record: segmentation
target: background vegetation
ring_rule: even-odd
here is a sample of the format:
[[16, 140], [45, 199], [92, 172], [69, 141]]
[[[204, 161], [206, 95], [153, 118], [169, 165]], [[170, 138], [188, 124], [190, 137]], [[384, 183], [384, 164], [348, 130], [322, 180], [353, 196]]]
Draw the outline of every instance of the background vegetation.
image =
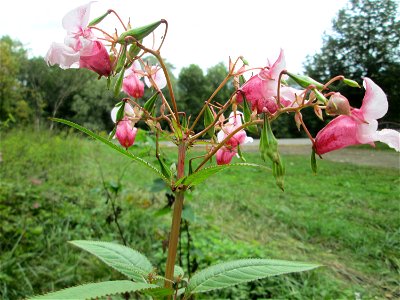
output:
[[[318, 176], [312, 176], [307, 156], [284, 156], [287, 166], [286, 189], [283, 193], [275, 186], [274, 179], [268, 172], [250, 169], [241, 169], [239, 177], [235, 168], [217, 175], [190, 193], [185, 205], [179, 261], [188, 273], [223, 260], [247, 257], [266, 257], [319, 263], [325, 266], [315, 271], [268, 279], [203, 296], [207, 298], [240, 299], [354, 299], [357, 292], [365, 299], [382, 298], [394, 299], [399, 296], [398, 283], [400, 241], [398, 196], [400, 191], [398, 170], [373, 168], [326, 161], [320, 161]], [[21, 131], [14, 130], [3, 136], [0, 152], [2, 152], [0, 194], [0, 299], [20, 299], [28, 295], [83, 283], [122, 277], [91, 256], [67, 244], [68, 240], [85, 239], [124, 242], [147, 255], [158, 268], [158, 272], [163, 272], [165, 256], [162, 249], [168, 234], [170, 217], [165, 187], [144, 169], [102, 145], [67, 132], [56, 133]], [[150, 140], [142, 134], [133, 152], [146, 158], [151, 148]], [[247, 153], [246, 158], [250, 161], [261, 163], [258, 153]], [[115, 211], [122, 234], [122, 238], [115, 222]]]

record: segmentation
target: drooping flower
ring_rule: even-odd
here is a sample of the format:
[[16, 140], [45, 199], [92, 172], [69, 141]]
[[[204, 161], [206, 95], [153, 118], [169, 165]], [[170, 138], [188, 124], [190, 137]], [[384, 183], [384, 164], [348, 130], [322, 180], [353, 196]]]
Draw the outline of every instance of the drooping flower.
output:
[[135, 140], [138, 129], [134, 127], [136, 123], [140, 118], [140, 114], [134, 110], [129, 103], [125, 103], [124, 108], [124, 115], [121, 120], [117, 121], [117, 114], [120, 107], [114, 107], [111, 112], [111, 117], [114, 123], [117, 123], [116, 127], [115, 136], [119, 142], [123, 147], [128, 148], [133, 145]]
[[[156, 66], [152, 66], [150, 69], [150, 75], [152, 79], [155, 83], [159, 89], [163, 89], [167, 84], [167, 81], [164, 72], [160, 67]], [[152, 84], [147, 76], [144, 79], [145, 82], [148, 88], [152, 87]]]
[[[274, 64], [267, 67], [260, 71], [260, 73], [250, 78], [239, 90], [237, 97], [239, 103], [243, 100], [242, 93], [250, 103], [252, 110], [257, 110], [257, 113], [261, 113], [265, 110], [273, 114], [278, 110], [277, 99], [277, 90], [279, 83], [279, 74], [286, 68], [286, 64], [283, 50], [281, 50], [278, 58]], [[286, 105], [291, 104], [283, 100], [280, 104]]]
[[[217, 164], [228, 164], [237, 153], [237, 147], [243, 144], [253, 142], [253, 138], [248, 137], [244, 129], [242, 129], [237, 132], [227, 141], [226, 141], [224, 146], [217, 151], [216, 156]], [[217, 135], [217, 139], [219, 143], [220, 143], [233, 132], [239, 128], [242, 124], [241, 119], [243, 115], [240, 111], [236, 111], [236, 115], [233, 111], [229, 117], [228, 122], [222, 125], [220, 130]]]
[[129, 117], [124, 117], [123, 119], [118, 122], [116, 130], [115, 135], [119, 142], [123, 147], [128, 148], [133, 145], [137, 132], [138, 129], [132, 125], [132, 122], [127, 118]]
[[364, 84], [366, 92], [360, 109], [352, 108], [350, 115], [340, 115], [334, 119], [317, 134], [315, 141], [315, 150], [317, 154], [322, 154], [352, 145], [363, 144], [369, 144], [373, 145], [376, 140], [387, 144], [397, 151], [400, 151], [400, 135], [397, 131], [389, 129], [377, 130], [378, 126], [377, 120], [383, 117], [388, 112], [388, 103], [387, 98], [383, 90], [370, 79], [365, 77]]
[[109, 76], [112, 70], [110, 58], [105, 47], [101, 42], [97, 40], [90, 28], [87, 27], [89, 21], [90, 7], [91, 3], [75, 8], [65, 15], [62, 21], [63, 26], [67, 33], [63, 43], [53, 43], [47, 53], [45, 58], [46, 62], [50, 65], [58, 64], [63, 69], [74, 67], [87, 68], [97, 73], [102, 76]]
[[237, 153], [235, 150], [227, 148], [228, 147], [222, 146], [216, 153], [216, 161], [218, 165], [220, 165], [229, 164], [234, 156], [238, 154]]

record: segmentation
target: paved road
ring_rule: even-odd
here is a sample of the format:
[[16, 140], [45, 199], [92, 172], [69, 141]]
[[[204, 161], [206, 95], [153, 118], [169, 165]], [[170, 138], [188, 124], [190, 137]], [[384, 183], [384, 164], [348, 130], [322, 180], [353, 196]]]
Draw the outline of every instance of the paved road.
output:
[[[392, 151], [380, 150], [376, 150], [371, 147], [371, 150], [367, 149], [351, 148], [352, 147], [334, 151], [323, 155], [323, 159], [340, 162], [345, 162], [360, 165], [380, 167], [396, 169], [400, 170], [400, 153]], [[280, 151], [282, 154], [297, 155], [311, 155], [311, 143], [309, 139], [279, 139], [278, 142]], [[259, 139], [250, 144], [247, 144], [242, 147], [243, 151], [248, 152], [258, 152]], [[167, 142], [166, 146], [174, 146], [173, 144]], [[198, 148], [205, 147], [199, 145]]]

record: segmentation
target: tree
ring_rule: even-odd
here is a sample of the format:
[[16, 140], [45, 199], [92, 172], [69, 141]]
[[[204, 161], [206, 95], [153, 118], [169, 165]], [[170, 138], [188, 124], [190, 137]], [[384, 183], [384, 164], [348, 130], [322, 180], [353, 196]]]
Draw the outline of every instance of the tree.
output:
[[207, 99], [207, 84], [202, 69], [198, 65], [192, 64], [187, 67], [182, 68], [179, 74], [178, 81], [179, 95], [178, 102], [180, 106], [180, 110], [184, 111], [188, 114], [187, 117], [192, 116], [191, 121], [193, 121], [196, 116], [201, 109], [204, 103]]
[[[4, 36], [0, 38], [0, 120], [5, 121], [19, 109], [25, 109], [27, 106], [23, 98], [24, 91], [20, 81], [19, 82], [18, 77], [21, 67], [27, 59], [26, 51], [23, 47], [22, 43], [12, 39], [8, 36]], [[21, 115], [25, 116], [29, 115], [29, 111], [21, 111]]]
[[[399, 103], [400, 99], [400, 82], [397, 77], [400, 72], [400, 22], [396, 16], [398, 7], [395, 0], [350, 0], [346, 7], [340, 10], [333, 22], [333, 33], [324, 35], [323, 46], [320, 52], [309, 58], [305, 64], [307, 75], [324, 82], [334, 76], [344, 74], [348, 77], [361, 82], [361, 78], [365, 76], [371, 78], [387, 93], [390, 109], [384, 120], [398, 121], [400, 109]], [[354, 107], [359, 107], [364, 93], [359, 90], [340, 86]]]

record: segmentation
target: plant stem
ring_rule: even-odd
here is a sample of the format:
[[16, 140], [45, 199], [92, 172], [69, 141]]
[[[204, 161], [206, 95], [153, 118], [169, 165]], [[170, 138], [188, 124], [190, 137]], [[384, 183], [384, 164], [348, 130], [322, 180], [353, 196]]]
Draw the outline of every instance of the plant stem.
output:
[[[184, 196], [184, 190], [178, 190], [175, 194], [175, 199], [173, 213], [171, 228], [168, 247], [168, 253], [165, 274], [166, 279], [165, 284], [165, 288], [171, 288], [173, 279], [175, 261], [176, 259], [177, 249], [179, 238], [181, 220], [181, 216], [183, 208]], [[184, 165], [186, 153], [186, 142], [183, 141], [179, 144], [178, 149], [178, 158], [177, 175], [177, 179], [183, 178], [184, 174]]]

